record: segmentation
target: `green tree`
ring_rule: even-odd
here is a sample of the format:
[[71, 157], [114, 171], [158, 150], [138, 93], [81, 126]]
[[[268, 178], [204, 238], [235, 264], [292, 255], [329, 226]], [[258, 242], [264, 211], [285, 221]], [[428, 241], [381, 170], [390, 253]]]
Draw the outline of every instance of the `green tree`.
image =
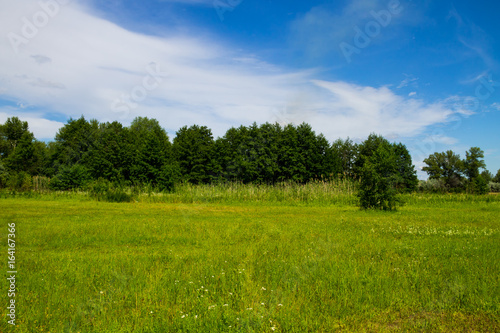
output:
[[126, 180], [130, 180], [130, 167], [132, 164], [132, 142], [129, 130], [117, 122], [110, 123], [101, 123], [93, 133], [88, 152], [82, 159], [82, 164], [87, 167], [92, 178], [95, 179], [101, 178], [114, 182], [121, 182]]
[[136, 117], [129, 128], [131, 144], [130, 148], [132, 152], [130, 157], [131, 163], [130, 172], [130, 177], [134, 182], [143, 183], [148, 183], [153, 185], [157, 185], [163, 170], [167, 164], [173, 163], [172, 150], [172, 146], [167, 135], [166, 131], [162, 128], [157, 120], [143, 117]]
[[496, 174], [495, 177], [493, 177], [492, 181], [496, 183], [500, 183], [500, 169], [499, 169]]
[[28, 127], [28, 123], [26, 121], [22, 121], [16, 117], [11, 117], [2, 125], [0, 125], [0, 156], [3, 158], [7, 158], [16, 148], [19, 141], [23, 136], [24, 134], [29, 133]]
[[462, 187], [462, 176], [464, 168], [463, 163], [459, 155], [450, 150], [449, 150], [444, 153], [435, 153], [424, 159], [424, 163], [428, 166], [423, 167], [423, 171], [426, 171], [430, 179], [442, 179], [445, 183], [447, 187], [452, 189]]
[[214, 140], [211, 130], [204, 126], [194, 125], [190, 127], [185, 126], [177, 131], [172, 147], [174, 157], [178, 164], [184, 179], [194, 184], [208, 183], [212, 181], [217, 175], [214, 169], [215, 160], [213, 155], [214, 149]]
[[490, 191], [489, 184], [481, 175], [476, 176], [471, 182], [472, 188], [473, 193], [481, 195], [487, 194]]
[[24, 132], [24, 133], [18, 141], [17, 139], [17, 144], [5, 160], [7, 167], [11, 170], [15, 172], [19, 172], [23, 171], [32, 174], [36, 174], [37, 172], [36, 167], [38, 163], [38, 159], [41, 157], [36, 153], [35, 138], [31, 132]]
[[7, 170], [3, 164], [1, 158], [0, 161], [0, 188], [5, 188], [7, 185], [9, 178], [9, 174]]
[[370, 156], [364, 155], [363, 164], [359, 167], [360, 185], [358, 194], [359, 200], [359, 204], [362, 209], [373, 209], [392, 210], [396, 209], [398, 204], [400, 204], [395, 187], [398, 177], [398, 166], [396, 156], [392, 150], [391, 145], [381, 142], [375, 150], [370, 152]]
[[51, 167], [57, 172], [60, 166], [71, 166], [81, 162], [88, 153], [89, 149], [92, 147], [95, 134], [99, 127], [99, 123], [95, 120], [87, 121], [83, 116], [77, 120], [70, 118], [68, 121], [57, 133], [55, 139], [54, 151], [51, 155]]
[[396, 158], [397, 172], [397, 180], [395, 185], [398, 190], [405, 192], [412, 192], [416, 190], [419, 183], [415, 167], [412, 163], [412, 159], [410, 154], [406, 146], [401, 143], [391, 145]]
[[481, 174], [482, 178], [488, 183], [492, 182], [494, 177], [493, 178], [493, 174], [488, 170], [484, 170]]
[[331, 162], [334, 175], [340, 175], [351, 179], [355, 178], [355, 163], [357, 159], [358, 151], [358, 145], [354, 143], [351, 139], [347, 138], [346, 140], [339, 139], [332, 143], [331, 147], [332, 155]]
[[75, 164], [71, 166], [62, 166], [56, 176], [51, 179], [50, 186], [53, 190], [61, 190], [61, 191], [73, 189], [83, 188], [87, 184], [90, 179], [89, 173], [86, 167], [80, 164]]
[[279, 180], [283, 181], [290, 180], [302, 183], [323, 177], [329, 177], [335, 172], [334, 155], [328, 142], [322, 134], [318, 135], [314, 132], [309, 124], [303, 123], [297, 127], [291, 124], [285, 126], [282, 131], [279, 146], [278, 165], [279, 163]]
[[486, 168], [486, 165], [483, 159], [484, 157], [484, 152], [478, 147], [471, 147], [466, 153], [466, 158], [463, 163], [464, 167], [464, 171], [469, 180], [472, 181], [480, 175], [479, 168]]

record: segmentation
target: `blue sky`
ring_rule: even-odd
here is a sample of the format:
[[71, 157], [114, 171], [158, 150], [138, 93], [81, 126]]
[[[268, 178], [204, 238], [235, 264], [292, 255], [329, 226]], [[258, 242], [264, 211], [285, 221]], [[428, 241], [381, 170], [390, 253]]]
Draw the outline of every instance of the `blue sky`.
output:
[[360, 143], [371, 133], [381, 134], [391, 140], [405, 143], [410, 150], [417, 168], [421, 168], [423, 159], [432, 153], [451, 149], [463, 156], [470, 147], [478, 146], [484, 150], [487, 167], [493, 174], [500, 168], [499, 131], [500, 117], [499, 22], [497, 2], [390, 0], [319, 1], [211, 0], [77, 1], [66, 0], [18, 1], [0, 0], [0, 123], [15, 115], [27, 121], [38, 139], [50, 140], [70, 117], [96, 118], [100, 121], [119, 121], [127, 126], [137, 116], [156, 118], [172, 137], [181, 126], [196, 124], [209, 126], [217, 138], [232, 126], [248, 125], [254, 122], [308, 123], [330, 140], [349, 137]]

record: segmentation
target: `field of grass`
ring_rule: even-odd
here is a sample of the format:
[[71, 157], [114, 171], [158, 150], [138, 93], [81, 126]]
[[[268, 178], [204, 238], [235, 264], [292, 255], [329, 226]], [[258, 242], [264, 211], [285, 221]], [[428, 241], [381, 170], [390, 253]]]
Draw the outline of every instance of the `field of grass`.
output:
[[395, 332], [399, 331], [500, 332], [500, 197], [494, 196], [438, 195], [412, 195], [406, 197], [407, 204], [395, 212], [361, 211], [352, 204], [355, 200], [352, 195], [330, 194], [340, 199], [329, 205], [324, 197], [305, 196], [294, 192], [287, 197], [277, 194], [275, 200], [265, 200], [269, 194], [258, 194], [258, 187], [247, 197], [207, 188], [188, 189], [176, 195], [148, 196], [131, 203], [111, 203], [92, 200], [83, 195], [35, 195], [31, 197], [0, 197], [0, 242], [4, 245], [3, 276], [7, 276], [7, 236], [9, 223], [16, 223], [16, 261], [17, 265], [16, 330], [7, 323], [8, 282], [5, 278], [0, 285], [1, 303], [0, 332], [347, 332]]

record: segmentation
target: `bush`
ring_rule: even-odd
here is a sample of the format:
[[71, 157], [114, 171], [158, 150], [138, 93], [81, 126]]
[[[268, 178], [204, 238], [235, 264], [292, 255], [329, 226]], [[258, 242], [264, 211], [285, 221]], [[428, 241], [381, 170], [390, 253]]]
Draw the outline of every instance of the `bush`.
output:
[[70, 167], [62, 167], [55, 177], [51, 179], [50, 188], [54, 190], [62, 190], [60, 191], [82, 188], [89, 182], [90, 178], [89, 172], [84, 166], [77, 164]]
[[0, 188], [4, 188], [7, 187], [9, 176], [9, 174], [4, 166], [0, 160]]
[[439, 179], [430, 179], [426, 181], [420, 181], [419, 184], [419, 191], [429, 193], [446, 193], [447, 188], [443, 180]]
[[402, 202], [399, 197], [395, 188], [395, 184], [398, 178], [395, 159], [388, 148], [380, 145], [372, 156], [366, 159], [360, 170], [360, 185], [358, 194], [360, 207], [363, 209], [395, 210]]
[[474, 179], [474, 193], [479, 194], [487, 194], [489, 191], [489, 186], [487, 181], [480, 175], [478, 177]]
[[126, 192], [123, 188], [119, 186], [115, 186], [109, 181], [100, 177], [98, 180], [93, 182], [89, 187], [89, 194], [96, 199], [100, 201], [115, 202], [129, 202], [133, 201], [134, 196]]
[[32, 183], [32, 179], [30, 175], [27, 173], [22, 171], [16, 174], [12, 175], [8, 181], [8, 186], [11, 190], [16, 191], [24, 192], [32, 190], [31, 189]]
[[180, 182], [181, 178], [181, 174], [179, 166], [175, 164], [170, 164], [164, 166], [159, 175], [157, 182], [158, 189], [161, 191], [174, 192], [176, 184]]
[[496, 193], [500, 192], [500, 183], [490, 182], [489, 184], [489, 188], [490, 192], [494, 192]]

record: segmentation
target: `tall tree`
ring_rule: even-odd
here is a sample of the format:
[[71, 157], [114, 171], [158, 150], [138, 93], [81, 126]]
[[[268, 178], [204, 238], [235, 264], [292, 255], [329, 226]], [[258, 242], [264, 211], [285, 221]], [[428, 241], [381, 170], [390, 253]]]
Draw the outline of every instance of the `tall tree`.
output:
[[214, 170], [214, 165], [215, 159], [213, 155], [214, 147], [214, 140], [211, 130], [205, 126], [200, 126], [194, 125], [190, 127], [185, 126], [178, 130], [172, 146], [174, 156], [179, 165], [182, 174], [184, 179], [194, 184], [208, 183], [216, 177]]
[[0, 156], [4, 158], [8, 157], [14, 150], [24, 134], [29, 133], [28, 122], [22, 121], [17, 117], [11, 117], [2, 125], [0, 125]]
[[89, 150], [95, 137], [95, 133], [98, 129], [99, 125], [97, 121], [93, 120], [89, 122], [83, 116], [76, 120], [71, 118], [57, 133], [55, 139], [55, 150], [51, 157], [55, 170], [57, 170], [61, 165], [70, 166], [80, 163]]
[[17, 172], [23, 171], [32, 174], [36, 174], [38, 170], [36, 170], [36, 166], [38, 162], [39, 156], [35, 150], [35, 140], [34, 135], [30, 132], [24, 132], [22, 136], [17, 140], [15, 147], [8, 156], [5, 160], [7, 167], [11, 170]]
[[165, 166], [171, 162], [172, 158], [172, 146], [166, 132], [160, 125], [157, 120], [144, 117], [136, 117], [129, 128], [131, 144], [131, 157], [130, 177], [133, 181], [143, 183], [149, 183], [156, 185], [161, 173]]
[[488, 183], [492, 182], [494, 177], [493, 178], [493, 174], [488, 170], [484, 170], [481, 174], [482, 178]]
[[398, 190], [408, 192], [412, 192], [416, 190], [418, 185], [418, 180], [417, 173], [415, 167], [412, 163], [412, 159], [410, 154], [408, 150], [404, 144], [400, 143], [394, 144], [392, 146], [396, 159], [397, 173], [397, 180], [395, 185]]
[[362, 209], [373, 209], [394, 210], [399, 202], [395, 186], [398, 179], [398, 165], [396, 157], [389, 144], [380, 143], [374, 151], [370, 151], [370, 155], [364, 155], [364, 160], [362, 165], [358, 170], [360, 178], [360, 186], [358, 195], [360, 199], [359, 204]]
[[355, 178], [355, 163], [357, 159], [358, 151], [358, 145], [353, 142], [349, 137], [345, 140], [339, 139], [332, 143], [331, 149], [333, 156], [331, 161], [334, 175], [340, 175], [344, 177], [351, 178]]
[[117, 122], [103, 123], [99, 124], [98, 129], [94, 131], [89, 150], [82, 160], [82, 163], [87, 167], [92, 178], [97, 179], [101, 177], [114, 182], [118, 182], [126, 180], [130, 180], [130, 168], [133, 163], [132, 158], [132, 142], [129, 130]]
[[390, 150], [390, 145], [389, 141], [382, 136], [371, 133], [365, 141], [358, 146], [358, 152], [356, 160], [354, 164], [354, 171], [357, 176], [361, 175], [361, 170], [366, 160], [370, 159], [375, 153], [380, 146], [386, 146], [386, 148]]
[[450, 150], [440, 153], [435, 153], [424, 159], [424, 163], [428, 166], [423, 167], [423, 171], [427, 172], [430, 179], [442, 179], [449, 188], [456, 188], [462, 186], [463, 163], [459, 155]]
[[483, 159], [484, 157], [484, 152], [478, 147], [471, 147], [466, 153], [466, 158], [463, 163], [465, 173], [469, 180], [471, 181], [476, 178], [480, 175], [479, 168], [486, 168], [486, 165]]
[[499, 169], [496, 174], [493, 178], [492, 181], [496, 183], [500, 183], [500, 169]]

